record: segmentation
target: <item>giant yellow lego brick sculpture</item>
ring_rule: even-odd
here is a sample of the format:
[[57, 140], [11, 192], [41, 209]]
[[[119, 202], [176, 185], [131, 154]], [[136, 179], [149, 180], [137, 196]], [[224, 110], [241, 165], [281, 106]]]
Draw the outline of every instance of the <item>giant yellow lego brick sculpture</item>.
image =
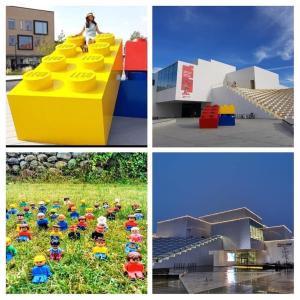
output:
[[68, 37], [64, 43], [57, 45], [53, 53], [43, 58], [41, 63], [35, 70], [25, 73], [21, 82], [8, 93], [8, 99], [16, 130], [18, 139], [43, 143], [66, 145], [106, 145], [108, 140], [122, 69], [122, 41], [115, 38], [113, 34], [101, 34], [96, 37], [96, 42], [88, 46], [88, 52], [84, 54], [80, 47], [84, 42], [84, 38], [80, 36]]

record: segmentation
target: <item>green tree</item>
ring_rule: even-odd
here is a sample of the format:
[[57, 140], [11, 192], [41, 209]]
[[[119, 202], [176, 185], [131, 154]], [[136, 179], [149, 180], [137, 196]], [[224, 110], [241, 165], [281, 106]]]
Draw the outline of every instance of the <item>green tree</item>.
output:
[[139, 31], [135, 31], [131, 34], [130, 39], [131, 40], [136, 40], [134, 39], [144, 38], [144, 35], [143, 37]]

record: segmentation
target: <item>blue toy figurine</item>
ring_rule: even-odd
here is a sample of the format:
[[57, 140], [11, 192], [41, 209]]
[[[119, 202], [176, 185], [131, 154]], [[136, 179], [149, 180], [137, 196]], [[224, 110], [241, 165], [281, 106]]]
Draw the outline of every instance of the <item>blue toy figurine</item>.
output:
[[71, 209], [70, 218], [73, 219], [78, 219], [80, 215], [79, 214], [77, 211], [76, 207], [74, 206], [72, 206]]
[[48, 281], [48, 279], [52, 274], [50, 270], [50, 268], [46, 263], [46, 258], [42, 255], [37, 255], [36, 257], [35, 255], [34, 262], [35, 266], [32, 269], [32, 283], [38, 284], [40, 283], [44, 283]]
[[16, 209], [17, 205], [15, 204], [11, 204], [9, 207], [8, 214], [13, 215], [17, 214], [18, 212], [17, 207]]
[[68, 228], [68, 224], [65, 220], [65, 216], [63, 215], [59, 215], [58, 218], [58, 224], [60, 228], [61, 231], [66, 231]]
[[47, 210], [47, 208], [44, 201], [40, 201], [39, 203], [39, 207], [38, 210], [41, 214], [42, 213], [46, 214]]
[[125, 244], [125, 253], [127, 254], [131, 252], [138, 252], [139, 248], [138, 244], [134, 242], [131, 242], [131, 241]]
[[48, 220], [49, 219], [45, 218], [45, 214], [43, 213], [38, 213], [37, 216], [38, 220], [37, 221], [37, 225], [39, 229], [46, 229], [47, 231], [48, 227]]
[[144, 216], [141, 211], [142, 210], [138, 208], [135, 210], [135, 214], [134, 215], [136, 220], [141, 220], [145, 217]]

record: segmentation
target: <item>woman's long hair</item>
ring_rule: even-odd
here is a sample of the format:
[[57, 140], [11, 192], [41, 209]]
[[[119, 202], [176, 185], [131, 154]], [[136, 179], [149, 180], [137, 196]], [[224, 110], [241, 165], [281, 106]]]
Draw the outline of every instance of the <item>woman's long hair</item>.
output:
[[95, 25], [97, 25], [97, 24], [94, 19], [91, 21], [88, 20], [88, 17], [86, 17], [86, 22], [85, 27], [88, 28], [89, 28], [91, 22], [92, 23]]

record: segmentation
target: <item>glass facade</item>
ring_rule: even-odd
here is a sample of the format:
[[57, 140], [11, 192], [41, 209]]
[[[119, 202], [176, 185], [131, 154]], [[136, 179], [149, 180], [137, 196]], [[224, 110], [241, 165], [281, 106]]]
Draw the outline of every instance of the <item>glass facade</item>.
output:
[[166, 89], [172, 88], [176, 86], [177, 72], [178, 64], [177, 62], [163, 69], [158, 72], [157, 85], [157, 90], [158, 92]]
[[253, 239], [257, 240], [264, 241], [263, 232], [261, 228], [258, 228], [252, 225], [250, 225], [250, 237]]
[[47, 35], [48, 33], [48, 22], [44, 21], [40, 21], [34, 20], [34, 34]]
[[22, 35], [18, 35], [18, 49], [21, 50], [33, 50], [33, 37], [31, 36]]
[[8, 29], [15, 29], [16, 27], [16, 23], [15, 19], [8, 19]]

